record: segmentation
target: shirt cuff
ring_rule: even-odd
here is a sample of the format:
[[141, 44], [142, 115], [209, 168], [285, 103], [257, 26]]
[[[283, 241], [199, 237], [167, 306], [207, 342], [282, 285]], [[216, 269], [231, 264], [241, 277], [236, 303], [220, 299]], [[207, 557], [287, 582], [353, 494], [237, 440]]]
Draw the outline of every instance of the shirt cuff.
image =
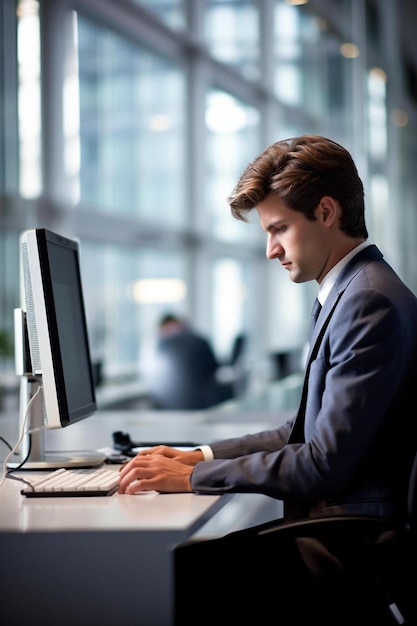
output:
[[200, 449], [202, 453], [204, 458], [204, 461], [212, 460], [214, 459], [214, 455], [212, 450], [210, 446], [208, 445], [197, 446], [199, 447], [195, 449]]

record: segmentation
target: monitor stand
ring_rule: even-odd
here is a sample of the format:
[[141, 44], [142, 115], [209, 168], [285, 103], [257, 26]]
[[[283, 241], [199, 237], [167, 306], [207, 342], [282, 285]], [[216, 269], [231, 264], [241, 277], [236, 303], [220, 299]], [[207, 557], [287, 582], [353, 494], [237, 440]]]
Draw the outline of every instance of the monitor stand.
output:
[[41, 382], [41, 377], [25, 374], [21, 376], [20, 391], [20, 423], [19, 430], [21, 439], [19, 460], [9, 461], [6, 466], [12, 470], [53, 470], [61, 468], [90, 468], [102, 465], [106, 458], [103, 453], [91, 450], [69, 451], [45, 451], [44, 440], [43, 409], [43, 402]]

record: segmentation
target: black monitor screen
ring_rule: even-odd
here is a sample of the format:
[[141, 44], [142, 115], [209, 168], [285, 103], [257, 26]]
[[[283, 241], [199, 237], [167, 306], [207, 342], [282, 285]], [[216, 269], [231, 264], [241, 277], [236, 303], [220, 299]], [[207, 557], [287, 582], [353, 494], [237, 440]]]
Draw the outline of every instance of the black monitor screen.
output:
[[94, 394], [94, 389], [91, 379], [91, 373], [90, 358], [82, 304], [80, 303], [81, 293], [81, 287], [79, 277], [78, 254], [76, 249], [71, 248], [48, 241], [48, 252], [55, 317], [61, 356], [63, 380], [66, 392], [66, 399], [70, 420], [73, 412], [75, 419], [83, 408], [95, 401]]

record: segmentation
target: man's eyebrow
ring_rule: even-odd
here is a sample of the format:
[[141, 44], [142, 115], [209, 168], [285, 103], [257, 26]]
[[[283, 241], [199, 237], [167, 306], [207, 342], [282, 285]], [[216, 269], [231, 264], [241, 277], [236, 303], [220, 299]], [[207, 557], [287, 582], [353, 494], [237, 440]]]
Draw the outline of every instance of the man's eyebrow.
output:
[[266, 231], [270, 231], [271, 230], [276, 229], [284, 225], [285, 225], [286, 221], [285, 219], [277, 219], [277, 220], [270, 222], [265, 228]]

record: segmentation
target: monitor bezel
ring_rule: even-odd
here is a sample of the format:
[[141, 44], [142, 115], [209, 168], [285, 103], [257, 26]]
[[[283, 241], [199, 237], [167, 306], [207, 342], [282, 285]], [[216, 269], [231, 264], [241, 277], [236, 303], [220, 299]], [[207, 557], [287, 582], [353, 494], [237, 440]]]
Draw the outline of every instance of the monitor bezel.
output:
[[[80, 247], [78, 240], [68, 238], [47, 229], [40, 228], [25, 231], [21, 238], [21, 250], [23, 266], [23, 281], [24, 291], [22, 307], [26, 312], [29, 343], [33, 374], [42, 376], [44, 404], [44, 423], [47, 428], [64, 428], [93, 414], [97, 408], [95, 389], [81, 276]], [[85, 367], [88, 377], [87, 382], [91, 401], [78, 407], [70, 407], [65, 381], [64, 364], [57, 319], [57, 310], [53, 288], [50, 253], [50, 244], [64, 247], [73, 253], [75, 260], [76, 284], [83, 343], [86, 358]]]

